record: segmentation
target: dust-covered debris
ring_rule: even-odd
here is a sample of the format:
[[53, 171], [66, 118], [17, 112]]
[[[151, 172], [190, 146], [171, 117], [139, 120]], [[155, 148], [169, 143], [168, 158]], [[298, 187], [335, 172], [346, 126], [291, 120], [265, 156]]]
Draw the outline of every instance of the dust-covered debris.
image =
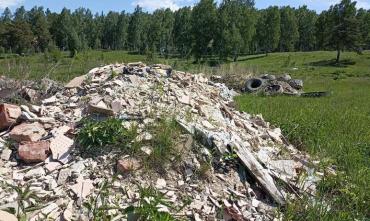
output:
[[[30, 102], [19, 107], [4, 103], [1, 110], [4, 124], [1, 140], [1, 166], [0, 209], [5, 205], [16, 209], [20, 206], [14, 202], [20, 192], [5, 186], [13, 185], [30, 191], [38, 197], [26, 206], [36, 210], [26, 215], [35, 221], [44, 214], [50, 220], [75, 220], [97, 216], [91, 212], [99, 208], [113, 208], [103, 213], [113, 219], [121, 220], [138, 214], [126, 213], [119, 208], [138, 207], [155, 203], [156, 212], [168, 213], [181, 219], [212, 220], [273, 220], [279, 207], [284, 206], [288, 199], [304, 193], [313, 194], [320, 176], [312, 165], [300, 162], [310, 162], [309, 156], [300, 152], [285, 141], [280, 129], [271, 127], [261, 116], [254, 116], [235, 110], [232, 99], [237, 93], [220, 83], [215, 83], [202, 76], [174, 70], [169, 66], [161, 65], [148, 66], [140, 62], [128, 64], [118, 64], [95, 68], [85, 75], [75, 78], [64, 87], [46, 80], [42, 90], [30, 81], [24, 93]], [[118, 120], [110, 122], [107, 128], [87, 123], [86, 116], [98, 122], [113, 118]], [[289, 79], [284, 75], [284, 82], [291, 87], [299, 89], [303, 83]], [[154, 188], [157, 195], [150, 195], [146, 188]], [[87, 126], [82, 136], [79, 132]]]

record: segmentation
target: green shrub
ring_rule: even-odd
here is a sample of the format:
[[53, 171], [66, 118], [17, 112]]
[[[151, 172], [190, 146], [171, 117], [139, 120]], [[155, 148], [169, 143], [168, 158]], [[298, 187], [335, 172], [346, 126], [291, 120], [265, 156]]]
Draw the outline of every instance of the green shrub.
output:
[[153, 136], [152, 140], [151, 140], [150, 144], [153, 148], [153, 151], [146, 161], [151, 167], [160, 170], [158, 171], [163, 171], [165, 167], [177, 153], [175, 152], [174, 147], [176, 140], [179, 136], [181, 132], [180, 128], [177, 123], [174, 119], [161, 119], [158, 123], [149, 129], [149, 130]]
[[168, 207], [166, 208], [171, 208], [170, 204], [164, 199], [164, 195], [153, 188], [148, 187], [150, 188], [140, 188], [140, 198], [139, 205], [136, 207], [128, 207], [127, 212], [132, 214], [136, 219], [134, 220], [143, 221], [149, 220], [154, 221], [175, 221], [176, 219], [170, 214], [166, 212], [162, 212], [158, 211], [158, 207], [161, 205]]
[[89, 119], [82, 120], [83, 126], [78, 135], [78, 142], [81, 150], [83, 154], [91, 154], [93, 155], [119, 147], [125, 151], [129, 151], [131, 142], [136, 136], [136, 127], [129, 130], [125, 129], [122, 125], [122, 121], [118, 119], [113, 118], [109, 118], [102, 121], [97, 121]]

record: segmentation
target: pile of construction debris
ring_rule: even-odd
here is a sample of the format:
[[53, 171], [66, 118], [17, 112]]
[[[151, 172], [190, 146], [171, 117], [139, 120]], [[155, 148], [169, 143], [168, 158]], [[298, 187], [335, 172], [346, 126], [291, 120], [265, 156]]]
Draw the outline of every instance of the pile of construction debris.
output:
[[[87, 74], [74, 79], [61, 89], [55, 84], [45, 92], [43, 88], [36, 89], [30, 84], [20, 87], [20, 96], [26, 96], [27, 103], [22, 105], [4, 104], [0, 105], [0, 149], [1, 153], [0, 168], [0, 210], [12, 209], [16, 211], [37, 204], [31, 200], [25, 205], [19, 205], [19, 193], [12, 186], [23, 188], [27, 186], [44, 202], [38, 209], [27, 213], [28, 220], [92, 220], [92, 212], [82, 205], [99, 194], [101, 184], [107, 180], [113, 183], [107, 206], [123, 208], [137, 205], [139, 197], [138, 188], [151, 186], [164, 194], [169, 205], [174, 206], [159, 205], [157, 210], [171, 213], [176, 218], [189, 220], [272, 220], [277, 217], [277, 210], [286, 204], [289, 199], [305, 194], [314, 194], [316, 185], [322, 174], [314, 169], [317, 162], [312, 162], [307, 155], [300, 152], [287, 142], [279, 128], [272, 127], [259, 116], [254, 116], [237, 111], [233, 106], [233, 98], [237, 93], [229, 89], [223, 84], [213, 82], [202, 76], [172, 70], [170, 66], [160, 65], [148, 66], [140, 62], [138, 63], [110, 65], [93, 69]], [[79, 153], [76, 138], [79, 129], [77, 125], [85, 116], [113, 117], [123, 119], [123, 125], [136, 124], [140, 128], [145, 128], [160, 118], [173, 116], [186, 133], [182, 136], [184, 143], [183, 147], [190, 150], [181, 167], [168, 169], [166, 174], [150, 173], [142, 170], [135, 156], [121, 156], [115, 152], [92, 158], [82, 158]], [[215, 156], [219, 156], [217, 166], [210, 169], [207, 179], [201, 179], [195, 175], [200, 168], [200, 161], [204, 158], [214, 160]], [[131, 219], [117, 209], [112, 209], [107, 212], [115, 220]], [[234, 166], [226, 165], [224, 156], [235, 155]], [[10, 213], [1, 211], [0, 221], [9, 220], [13, 217]], [[153, 147], [142, 147], [143, 152], [150, 155]], [[146, 139], [153, 139], [148, 132], [142, 130], [140, 136], [146, 134]], [[117, 178], [112, 181], [112, 177], [118, 173]]]

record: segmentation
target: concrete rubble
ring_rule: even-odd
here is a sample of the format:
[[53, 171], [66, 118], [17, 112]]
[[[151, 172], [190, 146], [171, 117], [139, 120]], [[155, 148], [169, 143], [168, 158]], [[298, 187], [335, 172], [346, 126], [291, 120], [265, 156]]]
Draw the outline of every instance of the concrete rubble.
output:
[[[85, 75], [75, 78], [63, 88], [54, 83], [45, 91], [27, 91], [30, 103], [21, 107], [5, 104], [0, 106], [0, 142], [1, 160], [0, 183], [22, 187], [29, 186], [42, 201], [44, 206], [28, 214], [29, 220], [38, 220], [45, 216], [50, 220], [82, 220], [92, 214], [82, 204], [99, 194], [100, 186], [105, 180], [112, 181], [111, 195], [108, 200], [109, 206], [124, 208], [137, 204], [140, 196], [138, 184], [143, 187], [152, 186], [165, 195], [167, 202], [175, 208], [183, 208], [179, 211], [160, 204], [158, 210], [168, 212], [181, 219], [191, 220], [279, 220], [275, 213], [290, 200], [303, 194], [315, 194], [315, 188], [322, 174], [315, 170], [314, 164], [308, 155], [299, 151], [286, 141], [280, 129], [273, 127], [261, 117], [237, 111], [233, 104], [233, 97], [238, 94], [221, 83], [216, 83], [199, 74], [195, 75], [175, 70], [165, 65], [156, 65], [148, 66], [139, 62], [127, 64], [116, 64], [95, 68]], [[134, 123], [141, 128], [153, 124], [155, 118], [174, 117], [184, 130], [183, 143], [177, 147], [179, 152], [184, 152], [182, 166], [178, 168], [168, 168], [165, 174], [147, 173], [135, 156], [120, 156], [115, 151], [92, 158], [80, 158], [75, 138], [78, 131], [78, 123], [85, 117], [90, 115], [104, 117], [110, 116], [122, 119], [125, 127]], [[17, 196], [13, 189], [0, 184], [0, 213], [12, 217], [1, 210], [5, 207], [19, 208], [14, 200]], [[199, 176], [200, 162], [211, 159], [215, 161], [203, 180]], [[152, 135], [147, 131], [142, 131], [137, 140], [151, 141]], [[127, 220], [117, 209], [108, 212], [119, 220]], [[144, 154], [149, 155], [153, 152], [153, 148], [144, 144], [140, 149]], [[6, 140], [15, 143], [12, 148], [4, 147]], [[226, 156], [234, 156], [235, 160], [231, 162]], [[297, 88], [301, 82], [292, 82]], [[190, 199], [189, 205], [183, 203]], [[29, 206], [36, 203], [30, 201]]]

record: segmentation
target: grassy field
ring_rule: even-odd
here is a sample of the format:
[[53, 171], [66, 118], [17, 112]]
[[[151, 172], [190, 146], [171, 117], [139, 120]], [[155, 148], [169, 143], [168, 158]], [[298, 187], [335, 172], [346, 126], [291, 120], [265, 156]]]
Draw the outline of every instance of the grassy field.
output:
[[[328, 177], [321, 183], [315, 203], [304, 200], [292, 203], [286, 210], [286, 220], [370, 220], [370, 159], [370, 52], [368, 51], [361, 55], [347, 52], [343, 54], [341, 65], [334, 65], [335, 52], [277, 53], [267, 55], [241, 57], [237, 63], [227, 62], [212, 68], [207, 65], [194, 64], [190, 61], [175, 59], [166, 60], [159, 58], [147, 63], [164, 63], [172, 65], [175, 69], [197, 72], [220, 74], [224, 74], [236, 72], [245, 73], [289, 73], [295, 77], [302, 78], [305, 83], [305, 91], [330, 91], [332, 96], [321, 98], [278, 97], [265, 97], [249, 95], [243, 95], [235, 99], [240, 110], [257, 114], [262, 113], [265, 119], [282, 128], [289, 140], [302, 150], [310, 153], [325, 164], [334, 164], [338, 170], [338, 175]], [[37, 55], [30, 57], [24, 57], [0, 58], [0, 75], [4, 74], [13, 77], [35, 79], [46, 76], [57, 80], [66, 81], [71, 78], [85, 73], [90, 69], [99, 65], [117, 62], [146, 61], [146, 57], [118, 51], [112, 52], [92, 51], [78, 54], [77, 58], [69, 58], [64, 54], [56, 60], [54, 55]]]

